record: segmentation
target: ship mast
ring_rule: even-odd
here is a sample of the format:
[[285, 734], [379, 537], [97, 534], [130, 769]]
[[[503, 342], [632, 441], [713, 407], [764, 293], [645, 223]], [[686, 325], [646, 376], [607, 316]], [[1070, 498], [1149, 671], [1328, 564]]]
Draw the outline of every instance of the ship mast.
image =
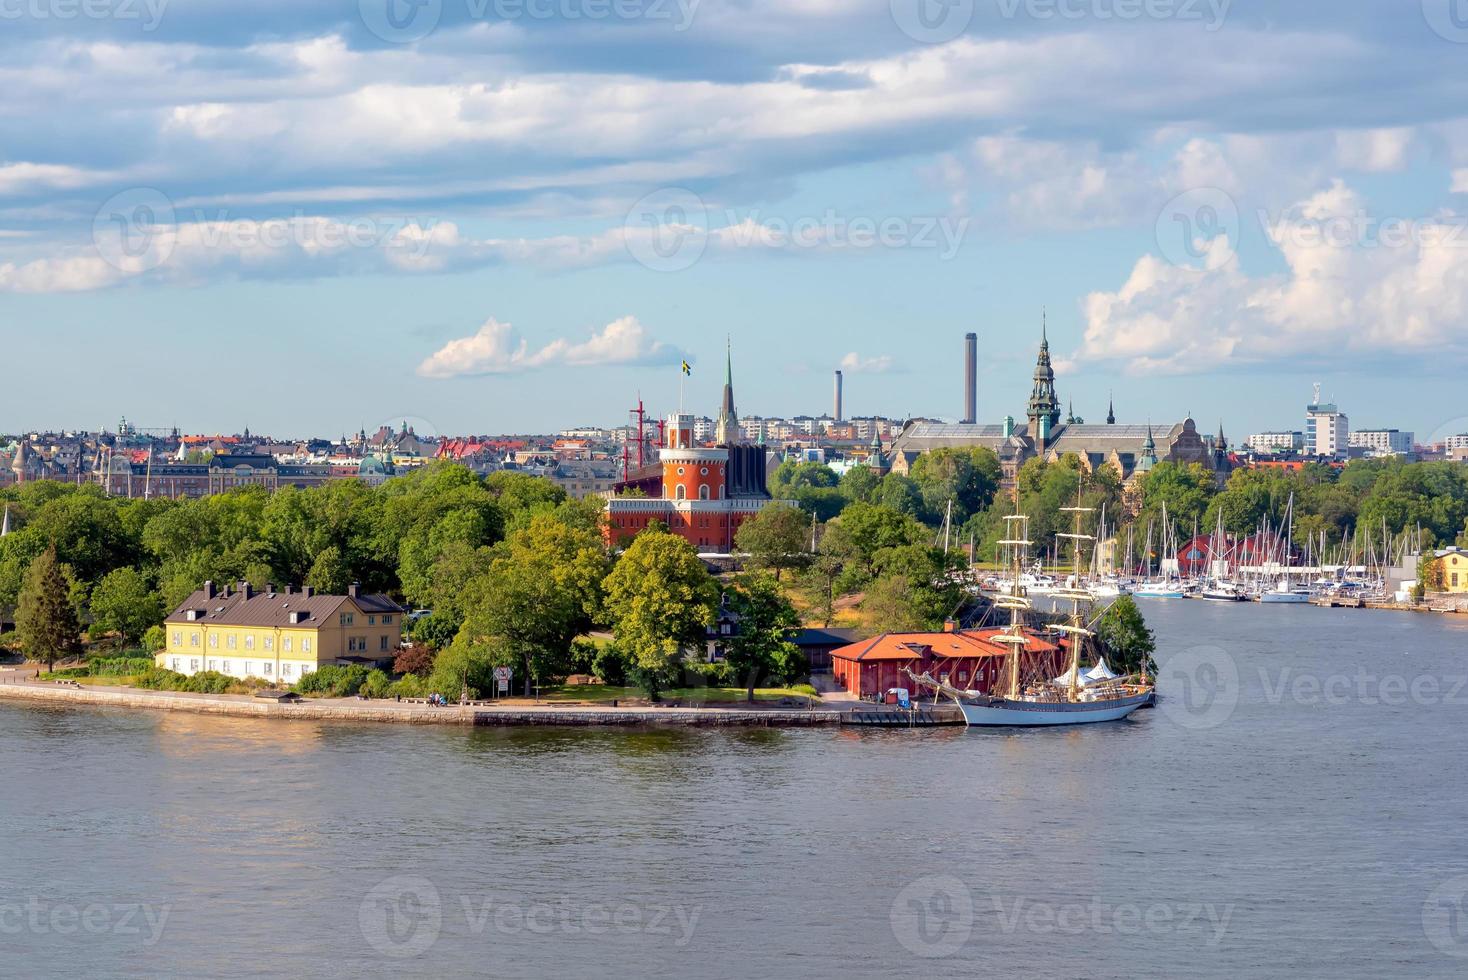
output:
[[1004, 631], [994, 636], [992, 641], [1004, 644], [1006, 648], [1004, 697], [1017, 698], [1020, 692], [1020, 657], [1027, 640], [1023, 632], [1023, 614], [1032, 608], [1020, 582], [1024, 561], [1028, 556], [1028, 516], [1020, 514], [1004, 515], [1006, 536], [998, 544], [1009, 549], [1010, 561], [1010, 589], [1008, 593], [997, 595], [995, 605], [1010, 612], [1010, 622]]
[[1090, 592], [1082, 587], [1081, 580], [1082, 546], [1085, 541], [1095, 541], [1093, 536], [1082, 533], [1082, 517], [1094, 509], [1082, 506], [1081, 488], [1078, 484], [1076, 506], [1060, 508], [1061, 512], [1072, 514], [1074, 519], [1074, 533], [1058, 533], [1057, 538], [1067, 539], [1071, 542], [1073, 555], [1073, 577], [1064, 587], [1055, 593], [1057, 598], [1070, 600], [1072, 607], [1068, 623], [1055, 625], [1052, 629], [1069, 635], [1070, 658], [1066, 675], [1069, 701], [1078, 701], [1080, 685], [1079, 678], [1080, 652], [1085, 638], [1094, 635], [1084, 624], [1084, 618], [1081, 611], [1081, 603], [1092, 598]]

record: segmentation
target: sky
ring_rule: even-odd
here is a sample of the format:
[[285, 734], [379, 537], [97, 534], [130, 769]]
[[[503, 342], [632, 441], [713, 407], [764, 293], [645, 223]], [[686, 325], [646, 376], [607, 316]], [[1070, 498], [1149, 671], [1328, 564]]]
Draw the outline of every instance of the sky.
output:
[[640, 397], [651, 411], [716, 412], [728, 342], [741, 414], [784, 415], [830, 411], [833, 369], [845, 370], [846, 413], [955, 418], [962, 414], [962, 335], [980, 335], [979, 418], [1022, 417], [1044, 317], [1064, 403], [1096, 422], [1114, 397], [1118, 421], [1172, 423], [1190, 413], [1208, 432], [1300, 428], [1315, 383], [1360, 427], [1406, 427], [1423, 439], [1468, 430], [1460, 383], [1468, 325], [1468, 4], [1456, 0], [381, 0], [0, 0], [0, 366], [0, 431], [135, 425], [212, 432], [333, 435], [407, 420], [423, 433], [502, 433], [621, 423]]

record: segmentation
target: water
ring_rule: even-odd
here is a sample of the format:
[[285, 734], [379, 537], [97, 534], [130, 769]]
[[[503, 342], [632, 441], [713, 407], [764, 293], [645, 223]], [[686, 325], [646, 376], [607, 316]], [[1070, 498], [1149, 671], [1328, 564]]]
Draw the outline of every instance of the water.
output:
[[1162, 643], [1164, 707], [1119, 724], [1049, 732], [488, 730], [299, 724], [89, 709], [51, 710], [0, 704], [0, 823], [6, 834], [0, 876], [0, 974], [8, 976], [470, 976], [828, 977], [955, 976], [1222, 977], [1463, 976], [1468, 964], [1468, 917], [1458, 921], [1468, 883], [1463, 762], [1468, 744], [1468, 620], [1394, 613], [1171, 601], [1144, 605]]

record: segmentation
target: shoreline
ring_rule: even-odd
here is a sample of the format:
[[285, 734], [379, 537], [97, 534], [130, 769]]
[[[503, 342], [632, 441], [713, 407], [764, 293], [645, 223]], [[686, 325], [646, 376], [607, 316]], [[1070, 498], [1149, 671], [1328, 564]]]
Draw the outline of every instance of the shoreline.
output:
[[0, 684], [0, 699], [38, 703], [166, 711], [281, 720], [359, 722], [421, 725], [618, 727], [637, 726], [716, 727], [809, 727], [841, 724], [841, 712], [828, 709], [785, 710], [772, 709], [570, 706], [544, 705], [510, 708], [405, 705], [395, 702], [346, 699], [310, 699], [284, 704], [243, 695], [208, 695], [177, 692], [155, 692], [129, 688], [102, 689], [8, 679]]

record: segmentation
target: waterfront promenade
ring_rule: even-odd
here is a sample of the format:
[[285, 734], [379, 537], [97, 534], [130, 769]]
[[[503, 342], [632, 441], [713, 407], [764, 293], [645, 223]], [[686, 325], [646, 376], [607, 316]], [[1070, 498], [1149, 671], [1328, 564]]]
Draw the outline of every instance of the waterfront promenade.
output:
[[0, 699], [58, 704], [189, 712], [203, 714], [295, 720], [486, 726], [543, 725], [578, 726], [724, 726], [779, 727], [833, 725], [841, 723], [840, 711], [805, 708], [620, 706], [577, 704], [516, 703], [501, 707], [481, 705], [439, 707], [386, 700], [331, 699], [304, 699], [291, 703], [280, 703], [247, 695], [217, 695], [154, 691], [122, 687], [103, 688], [35, 681], [33, 667], [20, 670], [0, 670]]

